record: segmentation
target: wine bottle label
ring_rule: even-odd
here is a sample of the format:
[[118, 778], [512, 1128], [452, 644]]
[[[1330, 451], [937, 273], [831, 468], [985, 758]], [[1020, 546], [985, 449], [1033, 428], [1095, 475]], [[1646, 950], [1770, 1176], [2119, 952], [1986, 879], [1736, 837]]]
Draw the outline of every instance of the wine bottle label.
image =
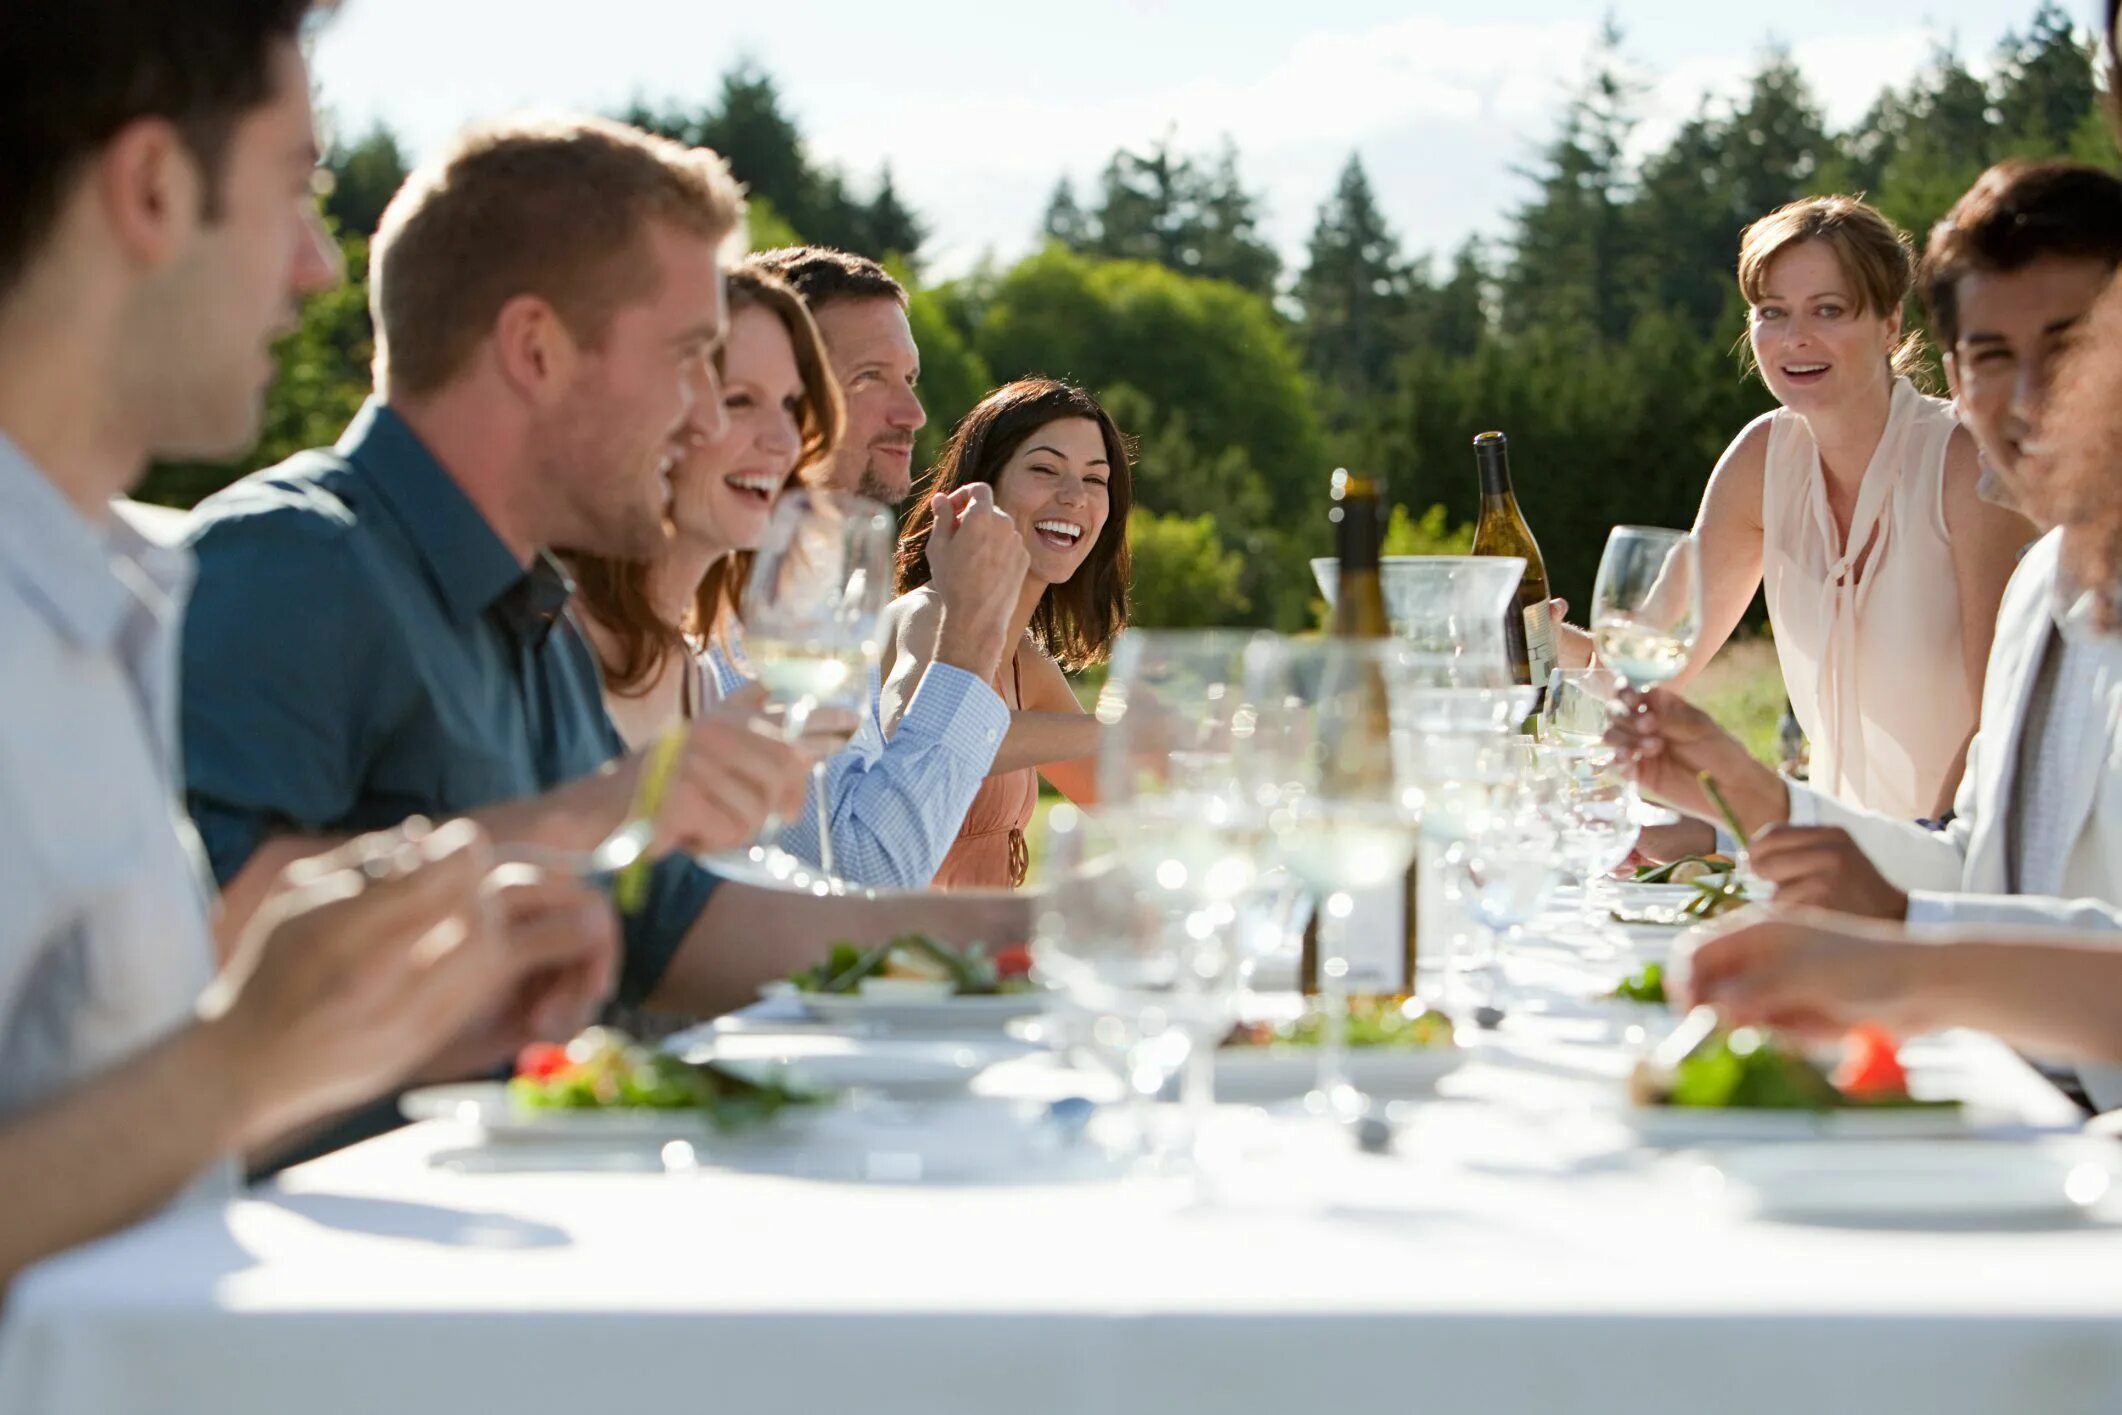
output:
[[1374, 994], [1395, 995], [1412, 990], [1412, 980], [1404, 979], [1404, 918], [1406, 893], [1403, 881], [1374, 889], [1348, 891], [1353, 910], [1344, 922], [1342, 947], [1348, 964], [1347, 988], [1351, 995]]
[[1543, 600], [1525, 608], [1523, 613], [1529, 665], [1532, 685], [1545, 689], [1559, 661], [1550, 603]]

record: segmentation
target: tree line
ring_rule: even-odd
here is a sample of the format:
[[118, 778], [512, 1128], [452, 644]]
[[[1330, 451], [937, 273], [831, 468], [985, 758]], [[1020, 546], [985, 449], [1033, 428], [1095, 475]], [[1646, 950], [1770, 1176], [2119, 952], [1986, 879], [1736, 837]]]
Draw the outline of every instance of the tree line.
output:
[[[1787, 50], [1768, 49], [1734, 99], [1707, 98], [1658, 148], [1635, 142], [1650, 81], [1611, 22], [1598, 37], [1551, 135], [1525, 168], [1528, 194], [1500, 236], [1446, 253], [1408, 254], [1382, 214], [1361, 160], [1352, 154], [1317, 217], [1300, 267], [1288, 271], [1262, 231], [1263, 206], [1230, 142], [1204, 154], [1163, 139], [1113, 153], [1090, 190], [1058, 182], [1028, 257], [939, 282], [922, 279], [927, 227], [897, 194], [889, 168], [858, 178], [815, 160], [770, 73], [740, 61], [704, 103], [635, 104], [617, 117], [723, 153], [752, 193], [754, 247], [809, 239], [883, 258], [909, 285], [930, 421], [918, 450], [931, 458], [950, 426], [989, 386], [1034, 371], [1072, 378], [1096, 390], [1140, 445], [1135, 534], [1138, 621], [1165, 624], [1312, 622], [1317, 608], [1306, 560], [1331, 549], [1322, 505], [1330, 468], [1346, 464], [1382, 474], [1396, 501], [1389, 552], [1464, 549], [1477, 498], [1469, 442], [1490, 426], [1510, 433], [1519, 496], [1559, 591], [1583, 603], [1608, 527], [1618, 521], [1687, 525], [1718, 452], [1770, 400], [1734, 355], [1746, 325], [1733, 277], [1741, 228], [1782, 202], [1825, 191], [1864, 193], [1919, 239], [1988, 164], [2010, 155], [2068, 156], [2115, 165], [2099, 111], [2092, 41], [2054, 0], [2045, 0], [1979, 75], [1943, 46], [1908, 84], [1882, 90], [1859, 123], [1837, 132]], [[313, 303], [283, 347], [261, 448], [241, 466], [159, 466], [145, 494], [186, 505], [248, 469], [334, 437], [368, 391], [365, 243], [408, 164], [393, 134], [381, 128], [331, 144], [326, 211], [346, 248], [349, 284]]]

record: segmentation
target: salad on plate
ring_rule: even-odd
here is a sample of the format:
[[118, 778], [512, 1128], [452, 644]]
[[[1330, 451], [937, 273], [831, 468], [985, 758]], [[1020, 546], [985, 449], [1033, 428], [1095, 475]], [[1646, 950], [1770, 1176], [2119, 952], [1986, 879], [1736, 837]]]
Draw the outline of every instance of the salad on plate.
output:
[[817, 996], [854, 995], [902, 1000], [941, 1000], [953, 997], [990, 997], [1033, 992], [1028, 948], [1017, 946], [991, 951], [981, 943], [955, 949], [923, 934], [913, 932], [863, 950], [850, 942], [834, 943], [825, 961], [792, 974], [788, 981], [799, 994]]
[[820, 1096], [786, 1087], [771, 1077], [746, 1078], [712, 1063], [695, 1063], [644, 1046], [617, 1029], [599, 1027], [588, 1029], [565, 1045], [533, 1044], [520, 1053], [506, 1093], [511, 1106], [523, 1112], [620, 1111], [697, 1112], [714, 1128], [728, 1132], [766, 1122], [788, 1106], [816, 1103]]
[[1922, 1098], [1912, 1094], [1893, 1039], [1875, 1028], [1857, 1028], [1847, 1038], [1840, 1064], [1830, 1070], [1792, 1043], [1763, 1030], [1744, 1028], [1713, 1032], [1674, 1064], [1640, 1063], [1631, 1078], [1627, 1120], [1643, 1140], [1654, 1144], [1832, 1139], [1944, 1138], [1964, 1133], [1970, 1123], [1959, 1100]]

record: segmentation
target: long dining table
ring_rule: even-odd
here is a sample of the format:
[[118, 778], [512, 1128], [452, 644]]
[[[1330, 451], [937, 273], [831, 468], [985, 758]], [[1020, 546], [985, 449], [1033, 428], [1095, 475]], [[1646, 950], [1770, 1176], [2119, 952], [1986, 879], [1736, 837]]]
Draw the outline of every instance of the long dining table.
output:
[[[1632, 962], [1561, 938], [1517, 963], [1556, 1004], [1462, 1032], [1467, 1059], [1428, 1099], [1393, 1107], [1390, 1144], [1365, 1146], [1289, 1107], [1219, 1106], [1202, 1129], [1200, 1168], [1117, 1165], [1091, 1132], [1055, 1122], [1054, 1097], [1098, 1095], [1098, 1079], [1032, 1055], [989, 1071], [978, 1096], [876, 1121], [905, 1126], [913, 1166], [827, 1164], [796, 1146], [513, 1157], [446, 1121], [427, 1121], [294, 1169], [228, 1202], [190, 1206], [36, 1268], [15, 1283], [0, 1323], [0, 1410], [56, 1415], [639, 1410], [937, 1412], [1257, 1411], [1394, 1408], [1496, 1412], [2085, 1411], [2122, 1409], [2122, 1207], [2042, 1223], [1797, 1223], [1760, 1216], [1727, 1179], [1717, 1148], [1651, 1148], [1624, 1123], [1624, 1078], [1641, 1048], [1632, 1007], [1595, 1001]], [[2077, 1111], [2024, 1062], [1991, 1038], [1951, 1033], [1907, 1048], [1917, 1078], [1969, 1099], [1996, 1132], [2027, 1143], [2083, 1145]]]

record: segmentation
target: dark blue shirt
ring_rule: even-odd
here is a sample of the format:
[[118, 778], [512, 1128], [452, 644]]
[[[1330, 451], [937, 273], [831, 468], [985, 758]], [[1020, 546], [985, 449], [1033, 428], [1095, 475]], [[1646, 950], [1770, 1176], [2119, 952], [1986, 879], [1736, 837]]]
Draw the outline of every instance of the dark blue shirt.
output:
[[[392, 826], [417, 813], [440, 819], [535, 794], [592, 773], [625, 750], [605, 712], [595, 657], [564, 610], [572, 586], [545, 556], [526, 570], [410, 428], [382, 402], [370, 401], [332, 450], [307, 452], [237, 483], [202, 503], [193, 542], [199, 569], [182, 642], [182, 731], [189, 805], [218, 878], [226, 884], [270, 833], [347, 834]], [[648, 905], [627, 921], [620, 999], [638, 1003], [653, 987], [718, 881], [689, 858], [669, 857], [654, 869]]]

